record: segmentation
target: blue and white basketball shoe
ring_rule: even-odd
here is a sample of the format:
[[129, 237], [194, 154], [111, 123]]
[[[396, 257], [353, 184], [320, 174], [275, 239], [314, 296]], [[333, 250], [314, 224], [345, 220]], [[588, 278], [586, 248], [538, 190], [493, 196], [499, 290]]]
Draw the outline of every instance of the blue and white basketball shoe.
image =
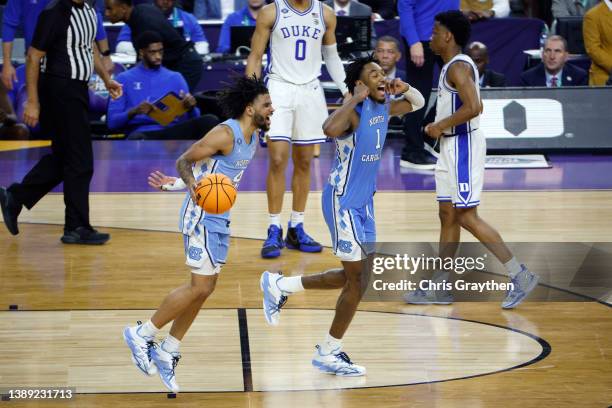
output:
[[316, 345], [316, 351], [311, 364], [320, 371], [324, 373], [339, 376], [363, 376], [367, 373], [365, 367], [352, 363], [352, 362], [346, 353], [342, 352], [340, 348], [336, 349], [328, 354], [323, 354], [320, 345]]
[[278, 286], [277, 282], [282, 278], [282, 274], [278, 273], [272, 273], [268, 271], [264, 271], [261, 276], [260, 281], [260, 287], [263, 293], [263, 309], [265, 318], [268, 324], [275, 326], [279, 325], [280, 313], [281, 309], [287, 301], [287, 294], [282, 291]]
[[156, 345], [152, 348], [150, 353], [152, 361], [154, 362], [158, 369], [160, 378], [166, 387], [173, 393], [178, 393], [180, 389], [176, 381], [175, 369], [181, 357], [181, 355], [177, 352], [171, 353], [166, 351], [163, 347], [163, 343], [158, 346]]
[[142, 324], [139, 320], [138, 325], [131, 327], [126, 327], [123, 332], [123, 338], [130, 349], [132, 354], [132, 360], [136, 366], [138, 368], [145, 374], [150, 376], [155, 374], [157, 370], [156, 366], [151, 361], [150, 353], [155, 344], [153, 337], [144, 337], [139, 334], [139, 330]]
[[537, 285], [539, 279], [538, 275], [529, 271], [525, 265], [521, 265], [522, 269], [515, 277], [511, 278], [511, 282], [513, 285], [513, 289], [508, 291], [506, 297], [502, 303], [502, 309], [512, 309], [519, 305]]

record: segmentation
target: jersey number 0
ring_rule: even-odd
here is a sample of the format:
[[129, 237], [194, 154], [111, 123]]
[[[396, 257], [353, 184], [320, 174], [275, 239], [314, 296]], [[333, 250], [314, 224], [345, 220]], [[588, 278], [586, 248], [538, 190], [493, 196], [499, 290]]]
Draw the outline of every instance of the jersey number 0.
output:
[[302, 39], [300, 39], [296, 41], [295, 46], [295, 59], [299, 61], [305, 60], [306, 56], [306, 41]]

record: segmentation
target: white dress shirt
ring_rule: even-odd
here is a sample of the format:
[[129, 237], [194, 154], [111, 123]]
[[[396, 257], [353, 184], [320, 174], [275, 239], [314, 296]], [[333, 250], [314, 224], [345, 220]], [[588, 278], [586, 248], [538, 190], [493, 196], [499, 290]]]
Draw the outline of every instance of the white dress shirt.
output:
[[350, 11], [350, 7], [351, 3], [350, 1], [343, 7], [339, 5], [335, 0], [334, 3], [334, 11], [337, 16], [340, 10], [344, 11], [344, 14], [341, 15], [345, 16], [349, 16]]

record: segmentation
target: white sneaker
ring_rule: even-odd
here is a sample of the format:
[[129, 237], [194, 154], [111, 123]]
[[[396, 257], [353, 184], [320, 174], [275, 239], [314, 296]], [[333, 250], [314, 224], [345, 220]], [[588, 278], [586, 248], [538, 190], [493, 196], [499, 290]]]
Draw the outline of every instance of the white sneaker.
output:
[[157, 371], [156, 366], [151, 362], [150, 351], [154, 344], [154, 337], [144, 337], [139, 334], [138, 331], [142, 324], [138, 320], [138, 326], [126, 327], [123, 332], [123, 338], [130, 349], [132, 354], [131, 358], [134, 364], [144, 373], [149, 376], [154, 375]]
[[404, 295], [404, 299], [406, 303], [410, 304], [421, 305], [433, 304], [442, 305], [448, 305], [454, 303], [454, 297], [450, 291], [442, 290], [435, 291], [433, 290], [426, 290], [418, 289], [410, 292], [408, 292]]
[[278, 286], [277, 281], [282, 278], [282, 274], [278, 273], [272, 273], [268, 271], [264, 271], [261, 276], [260, 281], [260, 287], [263, 293], [263, 309], [265, 318], [268, 324], [275, 326], [279, 325], [280, 313], [281, 309], [287, 300], [287, 296], [282, 292]]
[[180, 389], [176, 381], [175, 369], [181, 357], [181, 356], [178, 352], [170, 353], [163, 349], [163, 342], [162, 345], [155, 345], [151, 350], [150, 354], [152, 360], [158, 368], [160, 377], [165, 386], [173, 393], [178, 393]]
[[339, 376], [363, 376], [367, 373], [365, 367], [352, 363], [347, 354], [343, 352], [339, 349], [335, 350], [328, 354], [322, 354], [320, 345], [316, 345], [316, 351], [311, 364], [320, 371], [324, 373]]
[[538, 275], [529, 271], [525, 265], [521, 265], [522, 269], [514, 278], [511, 278], [511, 282], [514, 286], [514, 289], [508, 291], [506, 297], [502, 303], [502, 309], [512, 309], [519, 305], [537, 285], [539, 279]]

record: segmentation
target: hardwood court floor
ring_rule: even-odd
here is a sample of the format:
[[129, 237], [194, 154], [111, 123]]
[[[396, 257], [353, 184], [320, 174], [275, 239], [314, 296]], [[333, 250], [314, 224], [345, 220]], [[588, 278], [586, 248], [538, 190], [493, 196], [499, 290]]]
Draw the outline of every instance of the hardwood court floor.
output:
[[[180, 236], [173, 231], [181, 197], [175, 194], [105, 194], [92, 196], [92, 217], [97, 224], [115, 226], [110, 244], [99, 247], [63, 246], [59, 241], [61, 226], [21, 223], [21, 234], [14, 238], [0, 228], [0, 316], [0, 349], [5, 350], [0, 368], [0, 388], [19, 386], [74, 386], [79, 394], [72, 402], [44, 403], [40, 406], [106, 406], [155, 407], [160, 406], [269, 407], [292, 405], [298, 407], [544, 407], [605, 407], [612, 404], [612, 315], [609, 307], [593, 302], [527, 302], [514, 311], [501, 311], [499, 302], [457, 303], [451, 306], [409, 306], [399, 302], [363, 303], [346, 337], [346, 349], [354, 360], [367, 366], [370, 374], [364, 379], [346, 379], [319, 375], [308, 366], [314, 343], [322, 338], [330, 322], [337, 291], [313, 291], [291, 297], [278, 328], [268, 328], [262, 318], [258, 281], [262, 269], [281, 268], [288, 274], [313, 273], [339, 264], [327, 248], [319, 255], [286, 252], [272, 263], [258, 258], [261, 241], [253, 239], [261, 235], [263, 194], [241, 195], [233, 219], [234, 235], [246, 237], [232, 239], [228, 262], [211, 297], [182, 345], [183, 358], [177, 369], [179, 382], [187, 392], [169, 401], [158, 378], [145, 378], [132, 366], [119, 332], [124, 325], [148, 318], [165, 294], [187, 279]], [[612, 192], [519, 193], [487, 193], [482, 213], [511, 241], [605, 241], [612, 229]], [[387, 240], [426, 241], [437, 239], [435, 205], [430, 205], [431, 193], [377, 193], [377, 214], [380, 237]], [[62, 219], [61, 196], [53, 195], [44, 199], [34, 211], [21, 217], [23, 221], [55, 223]], [[244, 392], [239, 313], [246, 317], [249, 338], [253, 392]], [[317, 212], [317, 195], [313, 193], [311, 229], [316, 238], [328, 236]], [[5, 311], [14, 303], [23, 311]]]

